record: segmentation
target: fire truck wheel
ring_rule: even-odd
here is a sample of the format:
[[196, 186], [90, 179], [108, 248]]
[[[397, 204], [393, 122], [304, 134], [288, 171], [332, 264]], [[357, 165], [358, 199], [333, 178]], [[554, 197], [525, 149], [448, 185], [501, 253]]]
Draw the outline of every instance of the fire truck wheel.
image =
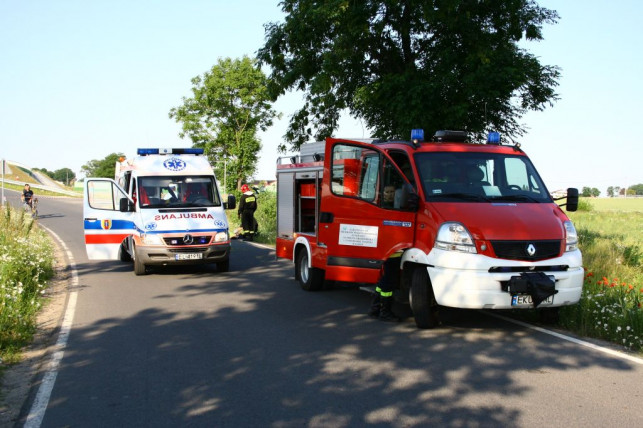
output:
[[134, 247], [134, 272], [136, 276], [145, 275], [146, 273], [146, 267], [145, 265], [138, 256], [135, 245]]
[[119, 257], [120, 261], [125, 262], [131, 262], [132, 260], [131, 255], [128, 253], [126, 245], [127, 241], [123, 241], [121, 244], [119, 253]]
[[220, 272], [228, 272], [230, 264], [229, 259], [224, 261], [218, 262], [216, 263], [217, 269]]
[[438, 306], [434, 296], [426, 267], [421, 266], [414, 268], [411, 279], [411, 286], [409, 292], [409, 301], [417, 327], [423, 329], [429, 329], [437, 326], [439, 322], [437, 310]]
[[295, 264], [296, 271], [295, 273], [296, 277], [299, 281], [301, 288], [307, 291], [317, 291], [323, 288], [324, 280], [324, 271], [317, 268], [308, 268], [308, 252], [304, 249], [298, 252], [297, 257], [296, 266]]

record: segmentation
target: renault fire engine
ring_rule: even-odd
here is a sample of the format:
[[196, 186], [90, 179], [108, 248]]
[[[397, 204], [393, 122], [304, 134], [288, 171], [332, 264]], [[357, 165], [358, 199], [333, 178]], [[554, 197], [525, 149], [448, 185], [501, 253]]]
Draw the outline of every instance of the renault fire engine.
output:
[[556, 204], [520, 144], [502, 144], [498, 133], [490, 133], [486, 143], [472, 143], [463, 131], [437, 131], [430, 141], [423, 141], [423, 130], [413, 130], [411, 141], [354, 140], [329, 138], [324, 142], [303, 144], [298, 155], [277, 160], [277, 256], [294, 261], [295, 278], [304, 290], [319, 290], [329, 281], [375, 284], [381, 279], [384, 260], [401, 256], [396, 298], [410, 304], [418, 328], [433, 328], [438, 322], [438, 307], [486, 309], [537, 308], [549, 318], [556, 317], [559, 307], [577, 303], [581, 295], [584, 273], [576, 229], [561, 207], [574, 212], [578, 204], [578, 189], [568, 188], [566, 204]]
[[148, 266], [161, 265], [212, 263], [217, 265], [217, 270], [225, 272], [229, 270], [230, 242], [229, 229], [224, 209], [235, 209], [236, 200], [231, 194], [226, 202], [222, 202], [213, 170], [202, 150], [197, 148], [167, 149], [150, 149], [138, 149], [137, 156], [116, 162], [115, 180], [104, 178], [86, 178], [84, 188], [84, 231], [87, 255], [90, 260], [110, 260], [133, 261], [135, 275], [145, 275]]

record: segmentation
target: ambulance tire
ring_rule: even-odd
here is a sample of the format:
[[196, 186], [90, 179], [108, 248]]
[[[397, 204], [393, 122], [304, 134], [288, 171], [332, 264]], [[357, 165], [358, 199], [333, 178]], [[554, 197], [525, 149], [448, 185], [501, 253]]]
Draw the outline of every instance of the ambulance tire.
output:
[[324, 271], [321, 269], [308, 267], [308, 253], [305, 249], [301, 249], [297, 254], [295, 269], [295, 274], [300, 284], [301, 288], [307, 291], [318, 291], [322, 289], [324, 284]]
[[416, 326], [421, 329], [430, 329], [435, 327], [439, 324], [438, 313], [438, 306], [434, 296], [426, 266], [419, 266], [413, 269], [411, 280], [411, 286], [409, 292], [409, 301], [415, 320]]
[[146, 268], [145, 264], [141, 261], [141, 259], [137, 254], [136, 248], [134, 245], [134, 272], [136, 276], [146, 275]]
[[120, 261], [125, 262], [129, 262], [133, 261], [131, 256], [127, 250], [127, 240], [126, 240], [121, 243], [119, 254], [119, 257]]

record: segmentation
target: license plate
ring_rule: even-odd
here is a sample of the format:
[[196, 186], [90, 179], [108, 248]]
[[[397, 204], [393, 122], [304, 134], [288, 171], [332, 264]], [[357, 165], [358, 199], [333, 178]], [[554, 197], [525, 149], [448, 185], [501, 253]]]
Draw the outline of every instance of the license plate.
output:
[[178, 260], [196, 260], [204, 258], [202, 253], [178, 253], [180, 254], [175, 254], [175, 259]]
[[[533, 301], [531, 295], [513, 295], [511, 303], [512, 307], [533, 307]], [[537, 307], [552, 305], [553, 303], [554, 296], [552, 295], [540, 303], [541, 304]]]

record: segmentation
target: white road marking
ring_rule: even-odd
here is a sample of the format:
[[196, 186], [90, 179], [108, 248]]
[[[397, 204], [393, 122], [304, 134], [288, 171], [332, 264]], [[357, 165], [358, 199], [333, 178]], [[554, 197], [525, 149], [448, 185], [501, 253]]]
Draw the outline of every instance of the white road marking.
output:
[[[29, 428], [38, 428], [42, 423], [54, 385], [67, 342], [71, 329], [75, 311], [78, 291], [72, 291], [69, 295], [67, 305], [54, 351], [49, 362], [48, 361], [46, 372], [26, 420], [24, 427]], [[74, 258], [71, 252], [60, 237], [54, 233], [51, 229], [41, 226], [56, 239], [65, 251], [69, 261], [72, 276], [71, 285], [74, 288], [78, 286], [78, 274]]]
[[484, 311], [487, 315], [501, 319], [508, 322], [546, 334], [583, 346], [623, 359], [639, 364], [643, 364], [643, 359], [628, 354], [604, 347], [596, 345], [592, 343], [572, 337], [550, 330], [536, 326], [487, 311]]

